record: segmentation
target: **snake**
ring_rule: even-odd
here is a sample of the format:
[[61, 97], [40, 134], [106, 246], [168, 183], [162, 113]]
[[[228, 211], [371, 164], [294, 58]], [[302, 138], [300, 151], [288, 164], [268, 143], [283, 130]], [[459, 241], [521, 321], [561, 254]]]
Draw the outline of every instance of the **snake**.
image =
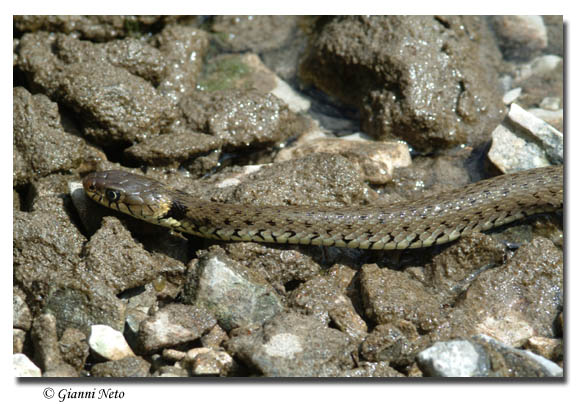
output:
[[398, 250], [427, 247], [447, 243], [474, 232], [483, 232], [535, 214], [557, 212], [563, 209], [563, 165], [539, 168], [502, 175], [476, 182], [454, 190], [380, 207], [367, 205], [335, 208], [319, 206], [260, 206], [252, 204], [233, 204], [202, 200], [180, 190], [176, 190], [148, 177], [117, 170], [92, 172], [83, 178], [83, 189], [90, 198], [100, 204], [142, 220], [170, 228], [178, 232], [215, 240], [344, 247], [379, 250]]

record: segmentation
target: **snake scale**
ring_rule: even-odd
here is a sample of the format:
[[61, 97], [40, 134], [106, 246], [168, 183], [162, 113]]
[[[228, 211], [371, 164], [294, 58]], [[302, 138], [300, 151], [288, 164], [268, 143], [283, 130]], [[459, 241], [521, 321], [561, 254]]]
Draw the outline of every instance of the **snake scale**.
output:
[[87, 195], [100, 204], [143, 220], [201, 237], [223, 240], [332, 246], [367, 249], [401, 249], [425, 247], [446, 243], [473, 232], [488, 230], [537, 213], [554, 212], [563, 209], [563, 166], [551, 166], [496, 177], [474, 183], [459, 189], [406, 202], [392, 204], [387, 208], [364, 206], [337, 208], [309, 206], [264, 206], [238, 205], [203, 201], [183, 192], [169, 189], [159, 182], [146, 177], [121, 171], [104, 171], [88, 174], [83, 180], [83, 186]]

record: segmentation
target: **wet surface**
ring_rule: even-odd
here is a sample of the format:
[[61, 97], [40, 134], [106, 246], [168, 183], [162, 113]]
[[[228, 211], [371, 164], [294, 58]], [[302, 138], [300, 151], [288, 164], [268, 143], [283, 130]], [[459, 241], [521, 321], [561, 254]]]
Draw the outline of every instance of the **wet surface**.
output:
[[[392, 377], [431, 375], [435, 366], [417, 356], [438, 341], [465, 341], [494, 365], [494, 372], [483, 376], [549, 376], [554, 374], [513, 349], [529, 349], [563, 366], [563, 232], [561, 214], [529, 219], [489, 234], [476, 234], [442, 247], [396, 252], [373, 252], [325, 247], [215, 242], [177, 234], [100, 207], [86, 198], [77, 183], [92, 170], [119, 169], [146, 175], [207, 201], [262, 205], [379, 206], [458, 188], [493, 174], [495, 169], [486, 159], [487, 141], [504, 116], [503, 82], [524, 88], [517, 103], [526, 110], [540, 105], [544, 97], [563, 99], [562, 66], [527, 74], [527, 60], [513, 60], [502, 35], [491, 32], [491, 22], [482, 17], [217, 17], [209, 19], [166, 17], [15, 17], [13, 116], [13, 167], [14, 353], [25, 353], [45, 376], [371, 376]], [[106, 325], [122, 333], [136, 356], [105, 362], [87, 347], [92, 325]], [[548, 46], [528, 53], [532, 59], [548, 52], [563, 57], [558, 20], [546, 18]], [[333, 136], [355, 126], [373, 137], [346, 141]], [[303, 99], [275, 95], [281, 80]], [[401, 139], [407, 144], [384, 143]]]

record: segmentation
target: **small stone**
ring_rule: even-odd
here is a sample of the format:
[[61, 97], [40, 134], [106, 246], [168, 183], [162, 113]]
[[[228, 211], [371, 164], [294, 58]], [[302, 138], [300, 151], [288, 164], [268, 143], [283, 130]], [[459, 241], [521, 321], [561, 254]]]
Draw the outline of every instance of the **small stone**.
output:
[[400, 321], [395, 324], [378, 324], [362, 343], [360, 347], [360, 353], [363, 358], [371, 362], [380, 362], [384, 361], [399, 366], [407, 366], [414, 362], [414, 357], [418, 350], [418, 333], [416, 328], [412, 323], [405, 321]]
[[563, 345], [563, 341], [560, 339], [543, 337], [539, 336], [532, 336], [526, 340], [528, 341], [524, 344], [524, 348], [538, 355], [554, 361], [558, 359], [554, 357]]
[[489, 159], [504, 173], [512, 172], [561, 163], [563, 162], [563, 134], [545, 122], [516, 104], [512, 104], [506, 121], [495, 129], [492, 134], [492, 144], [488, 154]]
[[530, 64], [531, 74], [538, 75], [544, 75], [556, 69], [559, 64], [563, 62], [563, 60], [560, 56], [556, 55], [544, 55], [533, 59]]
[[228, 336], [224, 330], [217, 324], [206, 334], [201, 338], [201, 342], [204, 347], [215, 348], [219, 347], [222, 343], [228, 339]]
[[52, 314], [48, 313], [39, 315], [35, 318], [31, 330], [31, 337], [35, 350], [35, 360], [45, 372], [46, 371], [58, 366], [62, 363], [62, 359], [58, 342], [56, 320]]
[[545, 122], [528, 112], [516, 104], [512, 104], [507, 118], [514, 124], [531, 133], [537, 140], [537, 142], [541, 142], [543, 146], [542, 147], [551, 163], [554, 164], [558, 164], [563, 162], [563, 134], [552, 127]]
[[[560, 109], [561, 101], [558, 97], [544, 97], [539, 106], [542, 109], [552, 111], [556, 111]], [[530, 109], [529, 112], [533, 112]]]
[[479, 344], [488, 356], [491, 364], [491, 367], [489, 376], [494, 377], [563, 377], [563, 369], [553, 362], [532, 352], [514, 348], [488, 336], [480, 334], [471, 338], [477, 346]]
[[185, 352], [174, 349], [164, 349], [162, 353], [162, 356], [165, 360], [173, 362], [177, 362], [182, 360], [186, 357], [187, 353]]
[[195, 306], [180, 304], [169, 304], [161, 309], [155, 314], [140, 324], [139, 337], [143, 347], [148, 352], [153, 352], [162, 349], [193, 341], [199, 338], [216, 324], [216, 319], [204, 308]]
[[117, 360], [135, 355], [127, 343], [122, 333], [106, 325], [92, 325], [88, 343], [92, 351], [98, 355], [98, 356], [107, 360]]
[[17, 377], [41, 377], [41, 370], [25, 355], [21, 353], [13, 354], [13, 365], [14, 375]]
[[119, 378], [130, 377], [145, 377], [150, 376], [149, 371], [151, 364], [139, 356], [131, 356], [115, 361], [111, 361], [95, 364], [91, 369], [92, 376], [97, 377], [115, 377]]
[[163, 367], [159, 368], [157, 372], [155, 372], [155, 376], [160, 377], [189, 377], [188, 371], [179, 367], [175, 366], [161, 366]]
[[493, 26], [499, 37], [501, 48], [504, 54], [511, 58], [517, 57], [526, 58], [547, 47], [548, 40], [547, 35], [547, 31], [542, 16], [519, 15], [509, 15], [505, 16], [494, 16], [491, 18]]
[[59, 347], [63, 361], [69, 364], [79, 371], [83, 369], [90, 352], [90, 348], [87, 341], [86, 335], [78, 329], [68, 328], [63, 333], [63, 334], [59, 341]]
[[503, 102], [505, 105], [509, 105], [515, 101], [520, 96], [522, 92], [522, 88], [521, 87], [517, 87], [507, 92], [503, 97]]
[[26, 332], [23, 330], [14, 328], [13, 331], [13, 353], [22, 353], [23, 351], [26, 338]]
[[440, 377], [463, 377], [488, 376], [488, 372], [490, 368], [491, 364], [488, 358], [483, 352], [471, 342], [464, 340], [456, 340], [445, 342], [438, 342], [421, 352], [417, 356], [417, 362], [425, 376]]
[[13, 292], [13, 328], [18, 328], [26, 331], [29, 330], [32, 322], [31, 314], [28, 306], [21, 296]]
[[300, 310], [305, 314], [313, 315], [328, 325], [332, 321], [336, 328], [344, 332], [354, 340], [363, 340], [367, 332], [367, 326], [365, 322], [357, 313], [350, 299], [341, 291], [337, 287], [332, 279], [321, 276], [317, 276], [301, 285], [291, 293], [289, 299], [291, 306]]
[[222, 351], [218, 351], [208, 348], [194, 348], [187, 352], [185, 360], [185, 366], [191, 369], [192, 374], [199, 376], [220, 375], [224, 375], [228, 373], [234, 364], [232, 357], [227, 353]]
[[559, 131], [562, 132], [563, 128], [564, 117], [564, 113], [563, 109], [554, 110], [554, 111], [549, 110], [540, 108], [532, 108], [527, 111], [552, 126]]

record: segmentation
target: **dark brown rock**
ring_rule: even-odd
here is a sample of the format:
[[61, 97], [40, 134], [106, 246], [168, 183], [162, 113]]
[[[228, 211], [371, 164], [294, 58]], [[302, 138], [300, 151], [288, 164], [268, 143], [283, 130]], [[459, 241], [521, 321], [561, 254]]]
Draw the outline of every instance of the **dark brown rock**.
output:
[[13, 90], [13, 145], [14, 149], [13, 162], [14, 173], [13, 178], [14, 185], [23, 185], [34, 179], [53, 173], [71, 169], [79, 165], [84, 143], [81, 138], [66, 132], [62, 125], [58, 105], [50, 101], [48, 97], [41, 94], [32, 95], [26, 89], [16, 86]]
[[420, 333], [428, 333], [438, 326], [442, 320], [441, 303], [438, 297], [430, 292], [418, 281], [413, 279], [406, 273], [378, 267], [374, 264], [363, 265], [360, 277], [361, 290], [366, 314], [372, 321], [381, 324], [393, 323], [403, 320], [412, 322]]
[[301, 67], [301, 77], [346, 104], [355, 106], [360, 110], [363, 130], [379, 139], [395, 137], [405, 140], [412, 146], [424, 151], [450, 147], [463, 143], [480, 144], [501, 120], [504, 112], [500, 94], [496, 91], [496, 74], [493, 68], [489, 49], [495, 49], [485, 23], [480, 17], [384, 16], [361, 17], [356, 16], [321, 19], [319, 33], [312, 41], [309, 51]]

